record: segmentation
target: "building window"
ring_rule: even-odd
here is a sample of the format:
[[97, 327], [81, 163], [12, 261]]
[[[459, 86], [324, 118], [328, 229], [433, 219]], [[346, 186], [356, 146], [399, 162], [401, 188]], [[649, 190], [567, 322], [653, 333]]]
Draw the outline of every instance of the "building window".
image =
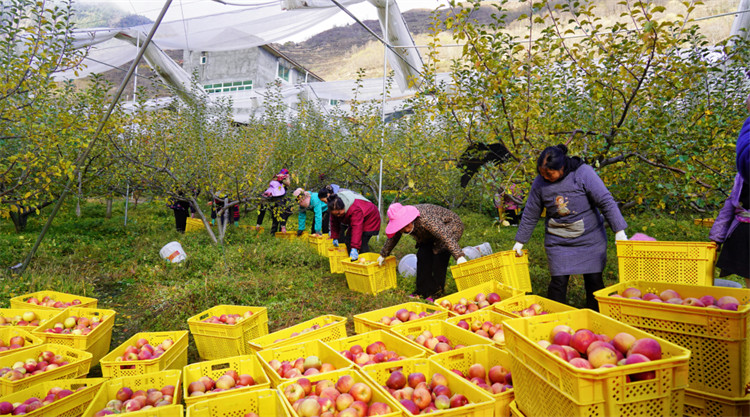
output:
[[339, 100], [334, 99], [330, 99], [329, 102], [330, 105], [333, 106], [338, 106], [339, 104]]
[[278, 69], [277, 73], [278, 77], [288, 82], [290, 81], [290, 69], [280, 64], [278, 64]]
[[207, 93], [222, 93], [238, 91], [248, 91], [253, 89], [253, 84], [252, 80], [246, 80], [242, 81], [235, 81], [212, 84], [207, 84], [203, 86]]
[[207, 62], [207, 55], [203, 52], [200, 57], [200, 63], [201, 65], [205, 65]]

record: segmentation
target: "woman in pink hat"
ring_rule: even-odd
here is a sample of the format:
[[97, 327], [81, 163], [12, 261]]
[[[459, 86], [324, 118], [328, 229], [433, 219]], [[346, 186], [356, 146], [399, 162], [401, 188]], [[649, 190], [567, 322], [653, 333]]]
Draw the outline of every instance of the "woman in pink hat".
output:
[[409, 205], [405, 206], [395, 202], [389, 208], [387, 212], [389, 221], [386, 230], [387, 240], [382, 248], [378, 262], [382, 265], [385, 257], [389, 255], [400, 239], [403, 233], [412, 235], [416, 239], [417, 257], [416, 288], [412, 295], [424, 298], [439, 296], [443, 293], [448, 265], [451, 255], [456, 259], [457, 265], [466, 262], [465, 256], [458, 242], [463, 233], [464, 226], [459, 216], [450, 210], [439, 206], [428, 204]]
[[292, 215], [292, 206], [286, 192], [286, 187], [290, 186], [289, 171], [285, 168], [274, 176], [273, 180], [269, 182], [269, 187], [262, 193], [258, 216], [256, 224], [256, 230], [261, 227], [266, 211], [270, 209], [272, 216], [272, 226], [270, 232], [272, 235], [279, 231], [286, 232], [286, 225], [287, 219]]

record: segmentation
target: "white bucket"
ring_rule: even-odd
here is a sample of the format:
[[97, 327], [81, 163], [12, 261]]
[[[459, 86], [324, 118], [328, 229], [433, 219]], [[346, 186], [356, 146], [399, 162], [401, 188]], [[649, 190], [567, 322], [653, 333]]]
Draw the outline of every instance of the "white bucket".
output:
[[416, 255], [412, 254], [406, 254], [400, 261], [397, 268], [399, 274], [405, 277], [411, 277], [416, 276], [417, 263], [417, 259]]
[[480, 251], [480, 252], [482, 256], [492, 255], [493, 251], [490, 244], [491, 243], [486, 242], [475, 247]]
[[180, 243], [176, 241], [174, 241], [167, 244], [161, 248], [160, 252], [160, 256], [164, 259], [172, 263], [177, 263], [181, 262], [186, 259], [186, 254]]

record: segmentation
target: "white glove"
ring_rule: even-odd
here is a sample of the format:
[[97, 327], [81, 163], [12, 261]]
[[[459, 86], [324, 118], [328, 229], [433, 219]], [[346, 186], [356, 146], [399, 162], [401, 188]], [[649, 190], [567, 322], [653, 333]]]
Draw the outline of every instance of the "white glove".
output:
[[381, 256], [380, 255], [377, 259], [378, 265], [381, 266], [383, 265], [385, 259]]
[[513, 247], [512, 250], [516, 252], [517, 256], [519, 257], [523, 256], [523, 254], [522, 249], [524, 245], [522, 243], [518, 242], [516, 242]]
[[457, 265], [467, 262], [466, 258], [463, 256], [462, 256], [458, 258], [456, 262]]
[[623, 230], [616, 232], [615, 237], [616, 241], [622, 240], [627, 242], [628, 238], [624, 230]]

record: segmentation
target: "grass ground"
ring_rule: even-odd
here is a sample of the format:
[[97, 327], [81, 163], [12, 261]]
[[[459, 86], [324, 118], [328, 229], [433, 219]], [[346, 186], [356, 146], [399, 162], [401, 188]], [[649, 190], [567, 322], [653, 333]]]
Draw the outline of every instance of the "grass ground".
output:
[[[214, 246], [204, 232], [184, 235], [175, 232], [172, 212], [159, 203], [141, 203], [135, 208], [130, 206], [128, 226], [123, 226], [124, 205], [116, 206], [112, 218], [105, 218], [105, 205], [87, 202], [82, 208], [82, 218], [76, 218], [71, 204], [60, 212], [26, 275], [22, 278], [12, 277], [6, 268], [23, 260], [46, 218], [31, 218], [26, 232], [16, 235], [10, 222], [0, 223], [0, 307], [7, 307], [11, 297], [39, 290], [55, 290], [98, 298], [100, 307], [118, 311], [111, 347], [115, 347], [138, 331], [188, 330], [188, 318], [219, 303], [268, 307], [270, 332], [325, 314], [334, 314], [349, 318], [347, 331], [353, 335], [352, 315], [408, 301], [414, 286], [413, 278], [398, 277], [398, 287], [373, 297], [348, 290], [344, 276], [330, 273], [327, 259], [317, 255], [306, 243], [275, 239], [266, 234], [260, 236], [231, 226], [224, 246]], [[707, 241], [708, 229], [694, 225], [689, 216], [642, 214], [637, 216], [625, 215], [629, 223], [628, 234], [643, 232], [662, 240], [683, 241]], [[462, 246], [490, 243], [495, 251], [509, 250], [514, 244], [515, 227], [501, 227], [491, 215], [460, 211], [466, 226]], [[530, 253], [530, 273], [534, 294], [545, 295], [548, 275], [543, 246], [543, 230], [541, 221], [527, 247]], [[166, 263], [159, 257], [159, 248], [173, 240], [180, 241], [188, 256], [187, 261], [176, 265]], [[617, 283], [617, 264], [612, 233], [609, 233], [608, 262], [605, 272], [605, 285]], [[571, 279], [569, 298], [572, 305], [582, 307], [584, 299], [582, 278]], [[405, 236], [393, 252], [398, 257], [415, 252], [413, 239]], [[189, 362], [198, 361], [198, 356], [191, 338]], [[455, 292], [455, 283], [449, 275], [445, 293]], [[240, 224], [254, 224], [255, 213], [241, 219]], [[372, 241], [373, 250], [379, 250], [384, 240]], [[292, 216], [289, 230], [296, 230], [296, 216]]]

